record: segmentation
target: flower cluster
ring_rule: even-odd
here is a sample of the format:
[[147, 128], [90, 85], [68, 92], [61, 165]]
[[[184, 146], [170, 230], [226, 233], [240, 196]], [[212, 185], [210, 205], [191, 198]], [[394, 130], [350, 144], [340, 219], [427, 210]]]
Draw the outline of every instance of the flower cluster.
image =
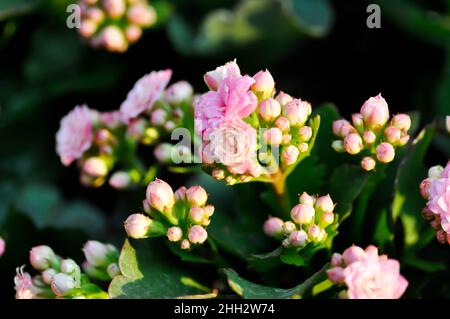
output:
[[[111, 186], [119, 189], [126, 188], [144, 181], [147, 173], [144, 169], [145, 165], [136, 158], [136, 148], [138, 143], [153, 144], [168, 136], [170, 132], [181, 125], [186, 113], [193, 112], [192, 108], [193, 90], [191, 85], [185, 81], [176, 82], [167, 88], [172, 73], [171, 69], [162, 71], [153, 71], [139, 80], [128, 94], [127, 98], [122, 104], [119, 111], [101, 112], [91, 109], [87, 105], [77, 106], [61, 120], [60, 128], [56, 135], [56, 150], [63, 164], [67, 166], [76, 160], [81, 169], [80, 180], [84, 185], [97, 187], [103, 185], [107, 179]], [[174, 150], [174, 145], [167, 143], [163, 143], [154, 149], [155, 156], [161, 163], [168, 163], [170, 159], [175, 158], [172, 154], [182, 154], [179, 163], [191, 155], [190, 149]]]
[[79, 30], [79, 34], [84, 38], [88, 40], [92, 47], [102, 47], [111, 52], [125, 52], [130, 44], [137, 42], [141, 38], [144, 28], [150, 27], [156, 23], [157, 18], [157, 14], [153, 6], [150, 5], [147, 0], [81, 0], [79, 4], [81, 11], [81, 21]]
[[44, 245], [33, 247], [30, 252], [29, 259], [31, 266], [40, 273], [33, 277], [28, 273], [23, 271], [24, 266], [17, 269], [17, 274], [14, 279], [16, 294], [16, 299], [64, 298], [108, 298], [107, 293], [103, 291], [97, 286], [89, 281], [88, 276], [94, 278], [102, 280], [110, 280], [115, 276], [120, 274], [117, 263], [118, 261], [118, 251], [114, 246], [94, 241], [88, 241], [83, 249], [87, 261], [82, 265], [86, 274], [82, 273], [81, 269], [75, 261], [69, 258], [65, 259], [55, 254], [53, 250], [49, 247]]
[[405, 291], [408, 285], [408, 281], [400, 274], [400, 265], [398, 261], [393, 259], [388, 259], [387, 255], [378, 255], [378, 249], [374, 246], [370, 245], [365, 250], [357, 246], [352, 246], [346, 249], [342, 254], [334, 253], [331, 261], [332, 267], [327, 271], [328, 277], [332, 282], [340, 286], [344, 286], [346, 290], [342, 290], [339, 295], [341, 298], [358, 299], [397, 299], [401, 297]]
[[190, 249], [192, 244], [201, 244], [205, 242], [208, 236], [205, 227], [210, 224], [210, 219], [214, 212], [214, 206], [207, 204], [208, 195], [204, 189], [200, 186], [193, 186], [189, 188], [181, 187], [174, 193], [170, 185], [161, 180], [157, 179], [148, 185], [146, 193], [146, 198], [143, 203], [144, 210], [150, 217], [140, 213], [130, 215], [125, 222], [124, 226], [128, 236], [138, 239], [142, 238], [167, 236], [168, 240], [177, 244], [183, 249]]
[[389, 112], [388, 105], [384, 98], [379, 94], [378, 96], [369, 98], [362, 106], [360, 112], [352, 115], [352, 123], [344, 119], [337, 120], [333, 124], [333, 133], [340, 138], [332, 143], [332, 147], [338, 152], [346, 152], [352, 155], [362, 153], [364, 157], [362, 159], [361, 166], [364, 170], [369, 171], [375, 169], [377, 162], [386, 163], [393, 161], [395, 154], [395, 147], [404, 146], [409, 140], [408, 130], [411, 128], [411, 120], [408, 114], [396, 114], [389, 122]]
[[274, 217], [270, 217], [264, 224], [263, 228], [266, 235], [279, 239], [283, 239], [282, 243], [284, 247], [303, 248], [310, 243], [312, 246], [321, 244], [327, 239], [328, 233], [335, 230], [337, 226], [337, 218], [333, 212], [335, 205], [329, 195], [317, 197], [311, 196], [305, 192], [299, 198], [299, 204], [293, 207], [290, 213], [291, 217], [291, 221], [284, 222], [280, 218]]
[[423, 210], [423, 216], [431, 225], [436, 231], [436, 238], [441, 243], [446, 243], [450, 244], [450, 160], [445, 167], [439, 166], [431, 167], [428, 172], [428, 177], [421, 182], [420, 187], [420, 191], [423, 197], [428, 200], [426, 206]]
[[224, 179], [229, 184], [240, 182], [245, 182], [256, 179], [260, 180], [269, 179], [271, 175], [296, 164], [302, 155], [308, 153], [314, 129], [306, 125], [311, 114], [311, 107], [310, 103], [292, 97], [281, 91], [276, 95], [275, 82], [269, 71], [260, 71], [252, 77], [248, 75], [242, 75], [236, 61], [232, 61], [205, 74], [204, 79], [210, 90], [199, 98], [195, 105], [195, 129], [202, 139], [202, 161], [214, 178], [220, 180]]

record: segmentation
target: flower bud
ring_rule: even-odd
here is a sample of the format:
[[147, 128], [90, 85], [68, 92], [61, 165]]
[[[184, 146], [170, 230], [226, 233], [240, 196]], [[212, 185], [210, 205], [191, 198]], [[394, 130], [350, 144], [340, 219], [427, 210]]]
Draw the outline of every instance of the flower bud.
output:
[[67, 293], [72, 289], [76, 287], [76, 282], [74, 278], [66, 274], [62, 273], [57, 273], [59, 274], [54, 275], [51, 284], [51, 289], [55, 295], [59, 296], [63, 296]]
[[331, 265], [335, 267], [339, 267], [342, 266], [343, 262], [343, 259], [341, 254], [337, 253], [333, 253], [331, 260]]
[[189, 217], [192, 222], [196, 224], [200, 224], [202, 222], [204, 215], [203, 209], [199, 207], [195, 206], [189, 210]]
[[388, 143], [384, 142], [380, 144], [379, 144], [376, 149], [376, 156], [378, 160], [382, 163], [388, 163], [392, 161], [394, 159], [395, 155], [395, 151], [392, 145]]
[[307, 143], [303, 142], [302, 144], [301, 142], [298, 146], [299, 152], [301, 153], [305, 153], [307, 150], [308, 152], [309, 146]]
[[91, 7], [86, 11], [86, 15], [90, 21], [91, 20], [98, 24], [102, 23], [105, 17], [104, 11], [97, 7]]
[[273, 127], [264, 131], [263, 136], [265, 142], [270, 145], [277, 145], [281, 144], [283, 137], [281, 130], [275, 127]]
[[296, 162], [300, 152], [299, 153], [299, 149], [293, 145], [289, 145], [283, 149], [281, 156], [283, 161], [286, 165], [290, 165], [295, 163]]
[[47, 269], [41, 273], [42, 279], [45, 284], [50, 285], [53, 279], [54, 275], [56, 275], [57, 271], [52, 268], [49, 268]]
[[299, 100], [300, 99], [293, 99], [293, 100], [287, 103], [284, 109], [283, 114], [289, 121], [290, 125], [293, 126], [300, 126], [304, 125], [308, 117], [308, 114], [310, 106], [308, 102]]
[[438, 165], [436, 166], [432, 166], [434, 167], [429, 168], [428, 173], [428, 177], [432, 179], [436, 179], [441, 178], [442, 174], [444, 170], [444, 168], [442, 166]]
[[135, 119], [131, 119], [128, 125], [127, 132], [129, 135], [138, 140], [139, 140], [144, 136], [147, 125], [148, 124], [146, 120], [142, 118], [139, 118]]
[[431, 179], [429, 178], [425, 179], [420, 183], [420, 192], [422, 196], [424, 199], [428, 199], [428, 191], [431, 184]]
[[434, 215], [434, 220], [431, 221], [430, 224], [433, 229], [437, 230], [442, 229], [441, 223], [441, 219], [439, 215]]
[[307, 230], [308, 232], [309, 237], [312, 241], [317, 243], [322, 241], [325, 237], [326, 233], [324, 229], [323, 229], [317, 225], [313, 224], [314, 225], [309, 226]]
[[4, 242], [3, 238], [0, 237], [0, 257], [4, 254], [5, 250], [5, 245], [6, 247], [5, 240]]
[[264, 233], [268, 236], [272, 237], [276, 237], [282, 234], [283, 232], [283, 222], [280, 218], [274, 217], [270, 217], [272, 218], [267, 219], [264, 224], [263, 227]]
[[449, 134], [450, 134], [450, 115], [448, 116], [446, 116], [446, 121], [445, 119], [446, 125], [446, 129]]
[[106, 245], [98, 241], [92, 240], [88, 241], [88, 243], [87, 241], [82, 250], [85, 256], [87, 261], [92, 265], [97, 267], [104, 266], [107, 262], [108, 264], [108, 255], [110, 251]]
[[177, 105], [184, 101], [188, 101], [188, 100], [192, 99], [193, 93], [193, 88], [189, 82], [185, 81], [180, 81], [173, 84], [166, 90], [164, 95], [165, 99], [168, 103]]
[[108, 15], [112, 18], [118, 18], [124, 15], [124, 14], [126, 10], [126, 5], [124, 0], [103, 0], [103, 5]]
[[118, 171], [113, 174], [112, 175], [109, 180], [109, 185], [114, 188], [120, 190], [128, 188], [132, 182], [132, 179], [129, 173], [124, 171]]
[[191, 226], [188, 232], [188, 237], [190, 242], [196, 244], [201, 244], [206, 241], [207, 237], [207, 233], [205, 229], [201, 226], [197, 225], [192, 225], [194, 226]]
[[332, 125], [332, 128], [334, 135], [341, 137], [345, 137], [342, 135], [341, 136], [341, 131], [344, 126], [350, 126], [351, 128], [351, 124], [346, 120], [344, 119], [341, 119], [334, 121]]
[[251, 87], [252, 90], [260, 95], [264, 98], [266, 98], [271, 97], [274, 90], [275, 84], [274, 80], [272, 76], [268, 70], [264, 71], [260, 71], [253, 76], [253, 78], [255, 82]]
[[288, 222], [284, 222], [282, 227], [283, 229], [284, 234], [288, 235], [289, 234], [294, 231], [297, 230], [297, 226], [292, 222], [290, 221], [286, 221]]
[[303, 192], [299, 198], [299, 203], [302, 204], [312, 206], [310, 207], [314, 206], [315, 200], [316, 199], [305, 192]]
[[388, 142], [394, 145], [398, 143], [400, 141], [401, 135], [401, 130], [398, 128], [393, 126], [389, 126], [385, 129], [384, 133], [387, 141]]
[[359, 113], [354, 113], [356, 114], [352, 114], [352, 123], [354, 127], [355, 127], [358, 132], [362, 132], [364, 129], [364, 122], [361, 114]]
[[142, 214], [133, 214], [128, 217], [124, 223], [124, 226], [126, 231], [128, 235], [129, 236], [136, 239], [139, 239], [148, 237], [148, 233], [150, 228], [150, 226], [153, 222], [150, 218]]
[[272, 98], [270, 98], [263, 100], [259, 105], [259, 115], [266, 121], [272, 121], [276, 118], [281, 114], [281, 107], [280, 103], [276, 100]]
[[323, 228], [325, 228], [333, 223], [334, 219], [334, 214], [331, 212], [324, 212], [320, 218], [319, 222], [319, 226]]
[[114, 263], [109, 264], [106, 269], [107, 272], [111, 279], [121, 274], [121, 272], [118, 264], [114, 262]]
[[389, 111], [388, 106], [384, 98], [380, 94], [375, 97], [371, 97], [365, 102], [361, 108], [361, 113], [365, 123], [370, 129], [378, 130], [385, 125], [389, 118]]
[[213, 205], [205, 205], [207, 206], [203, 207], [204, 214], [208, 217], [211, 217], [213, 215], [215, 208]]
[[99, 157], [90, 157], [84, 162], [83, 167], [83, 171], [87, 174], [93, 177], [102, 177], [107, 175], [108, 173], [108, 168], [106, 164], [105, 160]]
[[182, 201], [186, 200], [186, 196], [187, 188], [184, 186], [182, 186], [176, 190], [174, 194], [175, 200], [178, 201]]
[[152, 25], [156, 22], [157, 18], [157, 14], [154, 8], [144, 3], [136, 3], [131, 6], [128, 10], [127, 17], [130, 23], [137, 25], [141, 27], [148, 27]]
[[275, 99], [279, 102], [281, 106], [285, 106], [288, 102], [292, 101], [293, 98], [288, 94], [282, 91], [280, 91], [276, 97]]
[[303, 247], [306, 245], [308, 238], [308, 236], [305, 231], [301, 230], [297, 231], [293, 231], [292, 234], [291, 232], [288, 239], [289, 241], [289, 245], [295, 247]]
[[236, 178], [230, 175], [231, 176], [227, 176], [225, 179], [226, 184], [232, 186], [230, 185], [234, 185], [237, 181]]
[[137, 42], [142, 36], [143, 32], [141, 28], [138, 26], [134, 25], [130, 25], [125, 28], [125, 36], [128, 42], [132, 44]]
[[334, 210], [334, 204], [329, 194], [328, 195], [322, 196], [317, 198], [315, 202], [315, 208], [318, 213], [331, 212]]
[[177, 242], [181, 240], [183, 235], [182, 229], [180, 227], [174, 226], [172, 227], [170, 227], [167, 231], [167, 237], [169, 241], [173, 242]]
[[65, 259], [61, 261], [61, 272], [75, 277], [76, 276], [80, 276], [80, 267], [71, 259]]
[[352, 133], [348, 135], [347, 135], [344, 140], [344, 147], [347, 153], [353, 155], [358, 153], [362, 150], [363, 146], [361, 137], [356, 133]]
[[82, 37], [87, 38], [89, 38], [94, 35], [97, 30], [98, 26], [95, 22], [89, 19], [84, 19], [86, 20], [81, 21], [79, 30], [78, 31]]
[[326, 271], [326, 272], [328, 276], [329, 280], [336, 284], [343, 284], [345, 280], [345, 275], [344, 277], [343, 270], [345, 270], [341, 267], [334, 267], [330, 269]]
[[368, 145], [372, 145], [376, 140], [376, 136], [374, 132], [372, 131], [366, 131], [363, 133], [363, 137], [364, 143], [366, 143]]
[[31, 265], [37, 270], [43, 271], [44, 270], [51, 267], [58, 261], [56, 256], [52, 249], [48, 246], [42, 245], [40, 246], [36, 246], [31, 249], [29, 257]]
[[165, 124], [166, 123], [167, 113], [165, 110], [161, 109], [155, 109], [151, 114], [151, 123], [156, 126], [161, 126]]
[[428, 221], [432, 221], [435, 217], [434, 213], [427, 207], [429, 206], [426, 206], [422, 211], [422, 215], [424, 219]]
[[175, 201], [173, 191], [169, 184], [159, 179], [155, 179], [155, 181], [151, 182], [148, 186], [146, 192], [146, 196], [147, 200], [151, 207], [161, 212], [167, 212], [171, 210], [173, 206]]
[[332, 145], [331, 145], [334, 150], [339, 153], [345, 152], [344, 143], [342, 140], [336, 140], [332, 142]]
[[411, 125], [411, 119], [409, 115], [405, 114], [398, 114], [394, 116], [391, 121], [391, 125], [401, 130], [407, 131], [410, 129]]
[[154, 155], [158, 162], [165, 164], [170, 163], [172, 160], [172, 155], [173, 145], [169, 143], [160, 143], [155, 147], [154, 151]]
[[285, 117], [280, 117], [276, 120], [275, 125], [275, 126], [279, 128], [282, 132], [288, 132], [290, 127], [289, 120]]
[[396, 143], [400, 146], [403, 146], [407, 144], [410, 138], [410, 136], [409, 135], [404, 133], [403, 131], [401, 135], [401, 136], [398, 142]]
[[206, 202], [208, 198], [208, 196], [204, 188], [200, 186], [191, 186], [186, 192], [186, 197], [189, 204], [193, 206], [203, 206]]
[[364, 170], [369, 171], [373, 170], [374, 169], [376, 165], [376, 161], [371, 157], [364, 157], [361, 162], [361, 166]]
[[187, 239], [183, 239], [185, 240], [182, 240], [181, 245], [181, 249], [186, 250], [190, 249], [190, 243]]
[[128, 44], [125, 38], [124, 34], [120, 28], [114, 25], [109, 25], [104, 28], [101, 32], [100, 37], [100, 41], [108, 51], [115, 52], [120, 52], [118, 53], [124, 52], [128, 48]]
[[176, 126], [176, 124], [172, 121], [167, 121], [164, 125], [164, 129], [168, 132], [170, 132], [174, 130]]
[[225, 174], [224, 170], [220, 169], [214, 169], [212, 172], [212, 177], [217, 180], [221, 180], [225, 178]]
[[314, 208], [311, 206], [303, 204], [299, 204], [295, 206], [294, 206], [291, 211], [290, 213], [292, 220], [298, 224], [302, 225], [305, 224], [309, 224], [314, 220], [315, 212]]
[[311, 139], [312, 135], [312, 128], [308, 126], [304, 126], [300, 128], [299, 133], [299, 140], [302, 142], [307, 142]]
[[439, 243], [444, 244], [447, 242], [447, 233], [442, 229], [441, 229], [436, 232], [436, 238]]
[[342, 256], [344, 261], [347, 266], [355, 262], [363, 260], [366, 258], [366, 254], [364, 250], [360, 247], [353, 245], [352, 246], [348, 248], [343, 252]]

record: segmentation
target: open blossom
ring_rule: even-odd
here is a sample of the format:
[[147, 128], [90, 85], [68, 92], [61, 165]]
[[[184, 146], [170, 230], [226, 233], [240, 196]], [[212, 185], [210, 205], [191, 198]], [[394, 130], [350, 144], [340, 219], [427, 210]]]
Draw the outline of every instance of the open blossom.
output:
[[67, 166], [71, 164], [75, 160], [80, 158], [85, 151], [89, 149], [92, 143], [93, 135], [92, 131], [93, 123], [91, 110], [85, 105], [77, 106], [63, 118], [60, 123], [60, 127], [56, 135], [56, 150], [61, 159], [62, 163]]
[[357, 246], [352, 246], [345, 250], [343, 254], [333, 254], [332, 267], [327, 272], [329, 279], [339, 285], [344, 285], [347, 290], [345, 295], [351, 299], [397, 299], [401, 297], [405, 291], [408, 285], [408, 281], [400, 274], [400, 265], [398, 261], [393, 259], [388, 259], [387, 255], [378, 255], [378, 249], [374, 246], [369, 246], [364, 250]]
[[24, 265], [16, 270], [17, 273], [14, 279], [16, 294], [15, 298], [18, 299], [31, 299], [35, 296], [34, 291], [35, 289], [33, 284], [32, 279], [29, 273], [23, 271]]
[[121, 115], [124, 122], [128, 123], [130, 119], [136, 118], [140, 114], [152, 108], [155, 101], [160, 98], [170, 80], [172, 73], [173, 72], [169, 69], [161, 71], [153, 71], [140, 79], [136, 82], [132, 90], [128, 93], [127, 98], [122, 104], [120, 108]]
[[204, 80], [208, 87], [212, 90], [217, 90], [220, 84], [222, 83], [223, 79], [228, 77], [233, 78], [237, 78], [241, 76], [240, 70], [237, 64], [235, 59], [234, 61], [229, 62], [222, 66], [217, 67], [214, 71], [207, 72], [204, 76]]

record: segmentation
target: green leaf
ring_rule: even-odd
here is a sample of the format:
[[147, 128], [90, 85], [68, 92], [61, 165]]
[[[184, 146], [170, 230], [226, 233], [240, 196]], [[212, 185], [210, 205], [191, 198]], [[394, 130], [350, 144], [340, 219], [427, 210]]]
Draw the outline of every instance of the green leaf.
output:
[[40, 0], [2, 0], [0, 3], [0, 21], [2, 21], [15, 16], [24, 15], [30, 12], [35, 8], [36, 8]]
[[325, 271], [329, 266], [327, 263], [323, 268], [314, 274], [302, 283], [290, 289], [284, 289], [265, 286], [253, 283], [241, 277], [232, 269], [223, 269], [226, 275], [230, 286], [237, 294], [246, 299], [285, 299], [299, 296], [300, 297], [311, 289], [318, 283], [326, 279], [326, 275]]
[[172, 298], [199, 293], [202, 290], [183, 284], [185, 277], [191, 277], [187, 271], [175, 260], [173, 256], [167, 253], [167, 247], [159, 241], [155, 239], [148, 239], [144, 240], [126, 240], [122, 249], [119, 260], [119, 266], [122, 274], [114, 278], [111, 283], [108, 292], [111, 298], [131, 298], [135, 299], [154, 298]]
[[254, 269], [259, 272], [265, 272], [277, 267], [281, 264], [280, 261], [280, 256], [284, 247], [280, 246], [273, 251], [263, 254], [252, 254], [247, 260], [250, 266]]

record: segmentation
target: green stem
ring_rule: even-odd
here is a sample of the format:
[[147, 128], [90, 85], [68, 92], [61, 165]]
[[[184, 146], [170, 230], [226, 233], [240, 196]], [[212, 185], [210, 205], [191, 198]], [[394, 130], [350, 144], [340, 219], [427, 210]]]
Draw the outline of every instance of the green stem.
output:
[[290, 203], [289, 194], [286, 190], [286, 177], [281, 171], [274, 175], [274, 176], [271, 182], [278, 200], [280, 206], [283, 212], [283, 215], [285, 215], [289, 216], [290, 209], [289, 204]]

